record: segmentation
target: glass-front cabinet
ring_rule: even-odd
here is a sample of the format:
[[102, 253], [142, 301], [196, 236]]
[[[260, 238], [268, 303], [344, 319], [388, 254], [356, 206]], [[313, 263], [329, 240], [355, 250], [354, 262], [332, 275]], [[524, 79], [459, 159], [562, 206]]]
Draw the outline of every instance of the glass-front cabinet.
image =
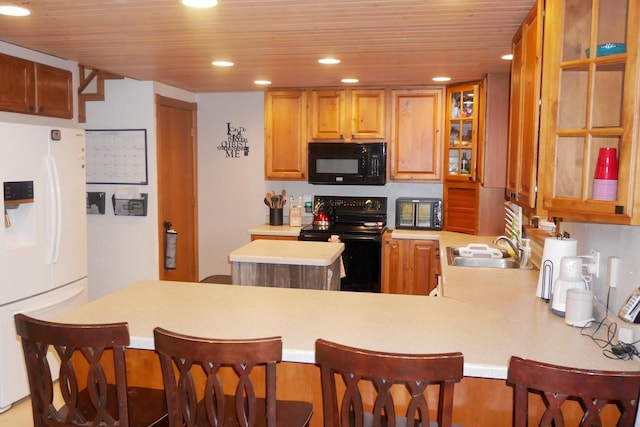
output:
[[445, 154], [445, 179], [458, 179], [476, 181], [476, 172], [478, 141], [478, 115], [479, 83], [450, 86], [447, 88], [446, 123], [447, 140]]
[[640, 213], [633, 211], [633, 198], [640, 192], [635, 184], [638, 173], [638, 121], [637, 117], [639, 85], [638, 73], [639, 7], [637, 0], [560, 0], [547, 3], [545, 33], [558, 36], [545, 37], [543, 69], [541, 120], [541, 168], [543, 172], [543, 205], [552, 215], [616, 223], [632, 223], [639, 220]]

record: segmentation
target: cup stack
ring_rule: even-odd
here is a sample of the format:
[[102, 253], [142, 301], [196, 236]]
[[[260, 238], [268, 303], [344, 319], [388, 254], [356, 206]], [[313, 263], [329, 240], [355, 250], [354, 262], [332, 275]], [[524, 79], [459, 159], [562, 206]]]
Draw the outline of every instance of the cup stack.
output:
[[598, 200], [613, 201], [617, 200], [618, 169], [616, 148], [606, 148], [600, 148], [598, 159], [596, 166], [595, 176], [593, 186], [593, 199]]

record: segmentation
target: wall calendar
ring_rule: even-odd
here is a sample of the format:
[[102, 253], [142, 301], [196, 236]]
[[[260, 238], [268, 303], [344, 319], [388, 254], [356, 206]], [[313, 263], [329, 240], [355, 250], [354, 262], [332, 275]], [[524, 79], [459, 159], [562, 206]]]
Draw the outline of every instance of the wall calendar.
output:
[[127, 184], [144, 185], [148, 184], [146, 129], [122, 129], [118, 130], [86, 130], [86, 184]]

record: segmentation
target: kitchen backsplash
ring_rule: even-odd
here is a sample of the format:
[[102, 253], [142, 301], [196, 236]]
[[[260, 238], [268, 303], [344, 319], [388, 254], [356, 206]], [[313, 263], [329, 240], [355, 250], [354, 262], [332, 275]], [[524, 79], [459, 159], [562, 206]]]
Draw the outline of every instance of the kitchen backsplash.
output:
[[[619, 286], [611, 289], [609, 300], [609, 310], [616, 315], [631, 293], [640, 286], [640, 226], [631, 226], [587, 223], [564, 221], [562, 225], [562, 232], [568, 232], [572, 238], [577, 239], [578, 255], [589, 254], [592, 249], [600, 252], [600, 273], [599, 278], [593, 278], [593, 288], [598, 301], [606, 304], [609, 287], [608, 279], [609, 273], [609, 257], [619, 257], [621, 262]], [[634, 328], [636, 339], [640, 339], [640, 325]], [[629, 327], [623, 321], [619, 320], [619, 327]]]

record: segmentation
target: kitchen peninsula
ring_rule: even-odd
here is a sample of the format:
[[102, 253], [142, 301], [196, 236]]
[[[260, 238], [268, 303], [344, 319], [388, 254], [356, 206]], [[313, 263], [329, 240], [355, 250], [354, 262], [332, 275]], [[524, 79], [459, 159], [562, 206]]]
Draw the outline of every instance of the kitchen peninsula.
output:
[[340, 291], [340, 256], [344, 250], [344, 244], [336, 242], [309, 242], [282, 240], [263, 240], [259, 239], [230, 252], [229, 259], [232, 266], [232, 284], [277, 287], [328, 290]]
[[[153, 327], [158, 326], [188, 334], [221, 338], [249, 338], [271, 336], [283, 336], [283, 361], [278, 368], [278, 397], [309, 400], [314, 404], [313, 427], [321, 426], [322, 407], [319, 370], [314, 364], [314, 343], [317, 338], [383, 351], [422, 353], [461, 351], [464, 356], [464, 380], [456, 386], [454, 400], [454, 421], [467, 426], [507, 427], [511, 425], [512, 390], [504, 381], [510, 356], [515, 355], [557, 364], [597, 370], [640, 370], [640, 362], [608, 359], [592, 340], [550, 312], [546, 303], [535, 296], [538, 271], [507, 269], [503, 270], [454, 267], [443, 264], [443, 296], [435, 297], [260, 287], [153, 281], [139, 282], [74, 310], [56, 319], [63, 322], [92, 323], [128, 321], [132, 338], [127, 361], [131, 366], [129, 378], [132, 383], [144, 383], [160, 388], [162, 384], [157, 356], [153, 352]], [[461, 246], [473, 242], [489, 243], [491, 239], [445, 232], [432, 232], [423, 238], [439, 239], [441, 250], [450, 245]]]

